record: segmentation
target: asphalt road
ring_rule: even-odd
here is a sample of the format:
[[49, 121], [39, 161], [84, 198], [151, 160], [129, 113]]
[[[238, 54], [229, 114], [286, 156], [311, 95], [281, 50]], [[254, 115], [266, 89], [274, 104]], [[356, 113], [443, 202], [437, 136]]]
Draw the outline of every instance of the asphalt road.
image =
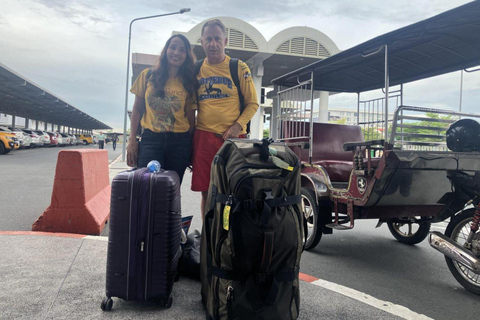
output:
[[[376, 221], [357, 220], [354, 230], [334, 231], [334, 235], [324, 235], [318, 246], [302, 256], [301, 272], [329, 282], [332, 286], [332, 295], [344, 300], [351, 309], [345, 311], [352, 315], [361, 304], [357, 300], [374, 298], [401, 306], [434, 319], [478, 319], [480, 311], [480, 297], [472, 294], [459, 285], [450, 273], [442, 255], [431, 248], [426, 241], [414, 246], [404, 245], [395, 240], [388, 230], [386, 225], [375, 230]], [[1, 176], [0, 181], [0, 230], [30, 230], [32, 224], [49, 204], [57, 155], [62, 148], [21, 150], [0, 157]], [[199, 214], [199, 194], [189, 191], [190, 173], [186, 172], [182, 189], [182, 209], [184, 215], [194, 215], [193, 228], [201, 229], [201, 221]], [[109, 143], [107, 147], [110, 162], [117, 158], [121, 151], [121, 144], [114, 153]], [[358, 298], [344, 296], [345, 288], [357, 290], [352, 294]], [[444, 231], [445, 223], [433, 225], [434, 230]], [[311, 296], [302, 301], [308, 301], [318, 293], [312, 289]], [[86, 148], [96, 148], [96, 146], [86, 146]], [[320, 294], [317, 299], [323, 299]]]

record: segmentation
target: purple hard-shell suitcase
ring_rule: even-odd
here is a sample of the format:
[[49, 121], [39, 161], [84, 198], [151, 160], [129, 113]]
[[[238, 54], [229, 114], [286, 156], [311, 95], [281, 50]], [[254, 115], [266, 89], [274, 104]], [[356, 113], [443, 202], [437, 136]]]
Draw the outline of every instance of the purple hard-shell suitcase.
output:
[[106, 295], [101, 304], [102, 310], [111, 310], [113, 303], [111, 297], [118, 297], [128, 301], [134, 300], [141, 301], [156, 299], [166, 307], [170, 307], [172, 303], [171, 294], [181, 251], [180, 247], [181, 227], [180, 182], [176, 172], [163, 170], [157, 173], [152, 173], [144, 168], [121, 172], [115, 177], [112, 182], [110, 217], [106, 277]]

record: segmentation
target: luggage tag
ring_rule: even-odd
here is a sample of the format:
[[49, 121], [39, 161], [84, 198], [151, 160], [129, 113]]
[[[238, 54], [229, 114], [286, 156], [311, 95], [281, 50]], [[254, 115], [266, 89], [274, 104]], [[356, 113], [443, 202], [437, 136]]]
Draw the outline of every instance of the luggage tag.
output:
[[229, 196], [229, 197], [225, 205], [223, 212], [223, 226], [224, 230], [228, 231], [229, 229], [229, 218], [231, 209], [232, 201], [232, 196]]
[[227, 205], [224, 207], [223, 216], [223, 226], [224, 230], [228, 231], [229, 229], [229, 218], [231, 206]]

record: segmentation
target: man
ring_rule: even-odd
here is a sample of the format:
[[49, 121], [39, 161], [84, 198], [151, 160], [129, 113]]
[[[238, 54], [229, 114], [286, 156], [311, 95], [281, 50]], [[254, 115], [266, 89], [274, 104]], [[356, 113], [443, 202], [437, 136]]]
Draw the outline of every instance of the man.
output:
[[99, 148], [100, 149], [104, 149], [105, 137], [105, 136], [102, 131], [101, 131], [99, 135], [97, 137]]
[[228, 41], [223, 23], [217, 19], [206, 21], [202, 28], [201, 43], [206, 55], [197, 77], [200, 87], [198, 91], [198, 104], [196, 129], [194, 137], [192, 162], [193, 166], [192, 191], [201, 191], [202, 195], [201, 211], [203, 220], [205, 213], [205, 206], [210, 179], [210, 169], [213, 158], [225, 140], [232, 138], [245, 137], [247, 124], [255, 114], [258, 108], [257, 96], [249, 68], [243, 61], [238, 62], [238, 74], [241, 92], [243, 93], [245, 109], [241, 113], [239, 96], [230, 72], [230, 57], [225, 54], [225, 47]]
[[114, 133], [112, 137], [112, 144], [113, 150], [116, 150], [116, 146], [118, 139], [118, 137], [116, 133]]

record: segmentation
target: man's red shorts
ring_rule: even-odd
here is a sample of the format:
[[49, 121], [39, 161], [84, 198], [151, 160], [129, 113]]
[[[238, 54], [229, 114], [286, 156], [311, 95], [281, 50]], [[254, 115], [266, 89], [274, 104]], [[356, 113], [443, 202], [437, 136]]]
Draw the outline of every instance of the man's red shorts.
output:
[[[193, 142], [193, 155], [192, 160], [193, 172], [191, 190], [196, 191], [208, 191], [210, 180], [210, 176], [211, 164], [215, 155], [222, 145], [223, 145], [224, 141], [221, 136], [217, 135], [217, 134], [200, 130], [195, 130]], [[243, 134], [241, 138], [245, 137]]]

